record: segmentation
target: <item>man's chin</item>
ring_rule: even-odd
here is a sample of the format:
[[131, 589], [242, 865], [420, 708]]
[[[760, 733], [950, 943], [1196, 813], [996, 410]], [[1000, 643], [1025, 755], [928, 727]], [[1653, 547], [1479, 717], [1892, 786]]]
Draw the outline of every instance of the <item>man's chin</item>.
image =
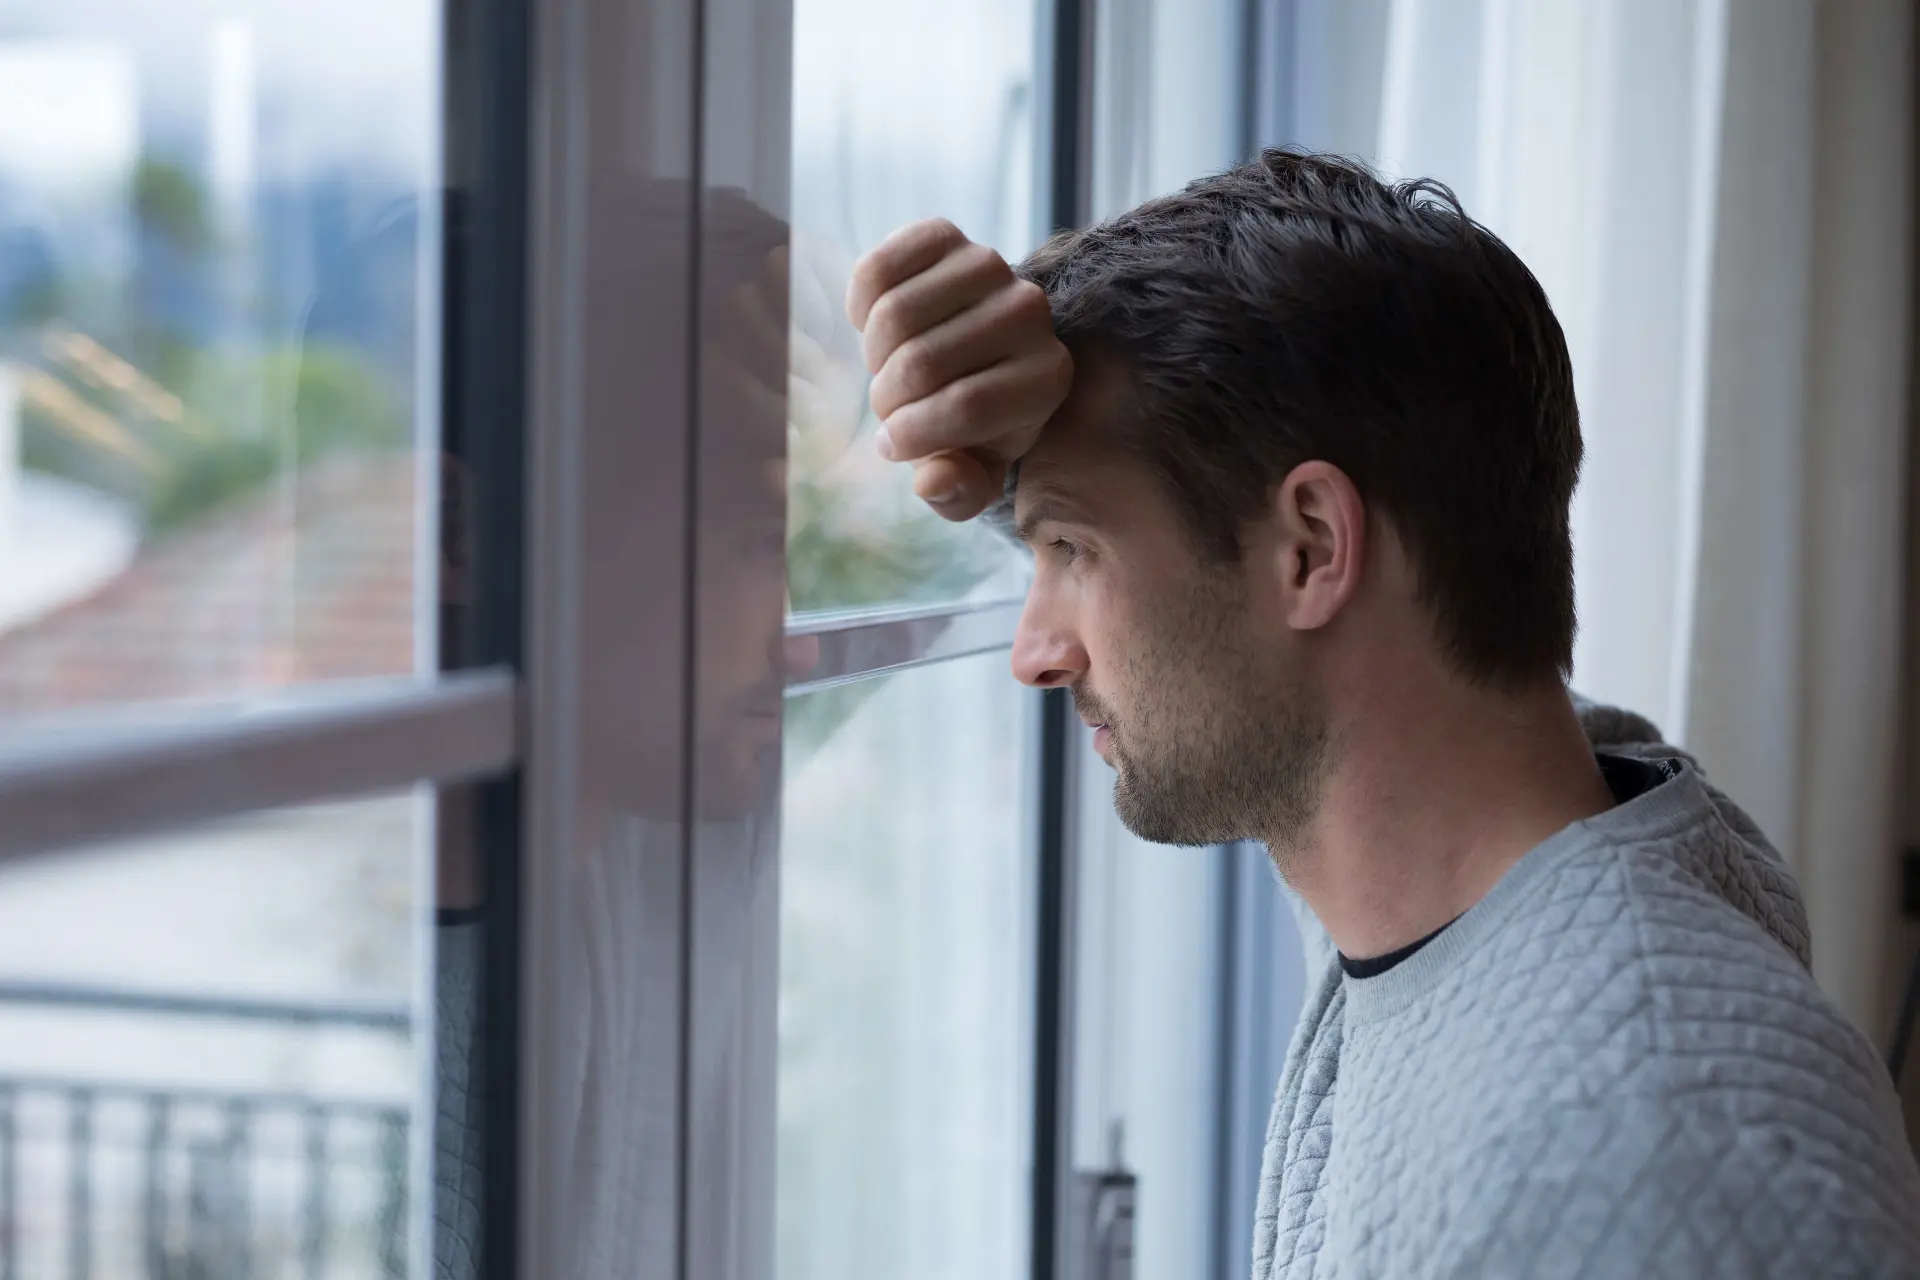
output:
[[1165, 846], [1199, 848], [1232, 842], [1226, 839], [1200, 834], [1190, 828], [1165, 821], [1164, 815], [1146, 812], [1131, 811], [1117, 807], [1117, 812], [1123, 825], [1132, 834], [1144, 842]]
[[[1220, 790], [1203, 779], [1144, 776], [1137, 763], [1121, 756], [1115, 763], [1116, 773], [1113, 795], [1114, 812], [1129, 832], [1148, 843], [1184, 847], [1212, 847], [1253, 837], [1244, 829], [1247, 810], [1232, 808], [1219, 801]], [[1195, 803], [1201, 797], [1215, 797], [1206, 803]]]
[[1123, 826], [1135, 836], [1149, 843], [1175, 846], [1200, 847], [1224, 842], [1213, 836], [1199, 833], [1187, 815], [1181, 813], [1176, 806], [1141, 788], [1128, 769], [1118, 765], [1113, 798], [1115, 811]]

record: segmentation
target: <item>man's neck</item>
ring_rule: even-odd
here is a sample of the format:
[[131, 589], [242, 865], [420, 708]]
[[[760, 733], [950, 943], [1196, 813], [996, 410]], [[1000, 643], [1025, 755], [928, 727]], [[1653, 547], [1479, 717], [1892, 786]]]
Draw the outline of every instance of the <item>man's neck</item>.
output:
[[1337, 745], [1313, 820], [1297, 839], [1272, 846], [1277, 863], [1346, 956], [1357, 958], [1379, 956], [1430, 934], [1475, 905], [1527, 851], [1568, 825], [1603, 811], [1613, 803], [1568, 696], [1557, 684], [1519, 694], [1498, 693], [1452, 681], [1418, 682], [1420, 688], [1377, 688], [1333, 728]]

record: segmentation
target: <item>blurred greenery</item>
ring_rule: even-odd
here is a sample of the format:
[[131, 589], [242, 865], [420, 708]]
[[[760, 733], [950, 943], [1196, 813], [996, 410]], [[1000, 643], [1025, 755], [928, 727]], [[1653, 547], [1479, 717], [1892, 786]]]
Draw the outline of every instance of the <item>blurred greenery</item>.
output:
[[166, 452], [168, 468], [145, 496], [145, 517], [150, 533], [175, 528], [262, 485], [290, 466], [303, 468], [334, 453], [388, 451], [404, 448], [410, 439], [406, 407], [366, 357], [346, 347], [310, 345], [286, 348], [211, 369], [201, 401], [208, 418], [248, 403], [292, 404], [294, 417], [290, 441], [227, 421], [205, 436], [174, 435]]
[[45, 324], [60, 313], [63, 301], [58, 280], [53, 275], [28, 282], [16, 290], [8, 300], [6, 315], [0, 318], [0, 325], [25, 327]]
[[788, 588], [794, 613], [953, 598], [965, 593], [995, 568], [993, 557], [983, 552], [978, 539], [960, 535], [952, 525], [926, 511], [913, 513], [877, 532], [847, 529], [835, 516], [843, 500], [833, 488], [801, 477], [790, 489]]
[[[149, 536], [175, 529], [260, 487], [290, 466], [306, 466], [335, 453], [404, 449], [410, 437], [405, 401], [368, 357], [345, 346], [285, 346], [260, 354], [226, 357], [203, 352], [193, 364], [192, 388], [178, 422], [155, 419], [80, 378], [62, 379], [81, 403], [110, 417], [141, 447], [140, 461], [76, 432], [66, 417], [30, 400], [22, 411], [22, 453], [25, 466], [63, 476], [116, 496], [136, 509]], [[267, 431], [260, 420], [267, 406], [292, 407], [291, 431]]]
[[[816, 475], [798, 474], [789, 490], [788, 588], [793, 613], [951, 600], [961, 597], [1004, 564], [1008, 552], [976, 526], [956, 527], [913, 501], [895, 519], [878, 526], [850, 518], [851, 496], [843, 487]], [[785, 730], [789, 768], [799, 768], [878, 688], [880, 680], [862, 680], [788, 701]]]
[[[178, 528], [257, 489], [290, 466], [305, 466], [336, 452], [400, 449], [409, 441], [407, 394], [368, 352], [347, 344], [286, 341], [255, 351], [198, 333], [177, 291], [204, 286], [219, 246], [206, 190], [188, 165], [148, 153], [135, 162], [127, 193], [142, 248], [133, 289], [99, 292], [53, 277], [13, 302], [0, 341], [52, 395], [28, 395], [22, 407], [22, 459], [25, 466], [74, 480], [117, 497], [135, 510], [150, 536]], [[74, 344], [98, 356], [74, 355]]]
[[164, 239], [177, 251], [194, 258], [203, 255], [214, 247], [215, 237], [205, 189], [187, 167], [175, 161], [144, 154], [135, 164], [131, 184], [131, 201], [134, 214], [140, 226]]

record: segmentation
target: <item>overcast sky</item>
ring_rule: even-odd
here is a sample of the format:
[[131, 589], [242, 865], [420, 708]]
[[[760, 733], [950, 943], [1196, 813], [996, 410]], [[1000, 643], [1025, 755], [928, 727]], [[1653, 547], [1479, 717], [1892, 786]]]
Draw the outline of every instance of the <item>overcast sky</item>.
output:
[[[438, 70], [438, 4], [427, 0], [0, 0], [0, 38], [14, 45], [14, 68], [29, 57], [74, 59], [76, 51], [15, 42], [40, 37], [93, 45], [92, 86], [109, 82], [112, 74], [97, 69], [117, 51], [132, 68], [135, 91], [146, 108], [147, 142], [160, 149], [203, 134], [210, 109], [210, 78], [215, 33], [224, 24], [239, 22], [252, 38], [261, 146], [257, 160], [263, 178], [348, 163], [416, 173], [428, 158]], [[100, 120], [78, 121], [69, 113], [80, 93], [64, 93], [38, 106], [23, 93], [0, 91], [10, 118], [0, 126], [0, 137], [14, 142], [29, 130], [53, 137], [97, 138]]]
[[[154, 143], [201, 136], [208, 113], [214, 32], [236, 21], [248, 31], [254, 52], [263, 147], [258, 160], [265, 174], [349, 161], [416, 170], [430, 154], [439, 54], [439, 0], [0, 0], [0, 46], [28, 37], [57, 37], [94, 46], [84, 94], [70, 70], [64, 75], [53, 60], [81, 55], [34, 44], [14, 51], [42, 55], [42, 72], [32, 86], [18, 56], [8, 64], [11, 86], [0, 86], [0, 137], [98, 137], [122, 92], [107, 65], [116, 51], [131, 73]], [[802, 147], [851, 126], [861, 150], [939, 153], [960, 161], [990, 140], [1010, 80], [1025, 79], [1032, 62], [1035, 17], [1030, 0], [795, 0], [795, 130]]]

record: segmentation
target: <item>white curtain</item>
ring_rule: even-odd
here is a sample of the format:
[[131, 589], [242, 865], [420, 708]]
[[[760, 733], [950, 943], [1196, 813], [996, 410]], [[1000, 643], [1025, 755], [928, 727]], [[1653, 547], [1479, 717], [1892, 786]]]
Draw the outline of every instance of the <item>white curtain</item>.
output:
[[1294, 141], [1366, 155], [1394, 176], [1439, 176], [1531, 265], [1553, 301], [1572, 347], [1588, 453], [1575, 513], [1580, 620], [1575, 682], [1586, 694], [1638, 708], [1700, 756], [1710, 774], [1756, 817], [1794, 864], [1809, 902], [1817, 977], [1855, 1021], [1883, 1040], [1901, 964], [1894, 952], [1910, 285], [1913, 13], [1903, 0], [1298, 0], [1292, 110]]

